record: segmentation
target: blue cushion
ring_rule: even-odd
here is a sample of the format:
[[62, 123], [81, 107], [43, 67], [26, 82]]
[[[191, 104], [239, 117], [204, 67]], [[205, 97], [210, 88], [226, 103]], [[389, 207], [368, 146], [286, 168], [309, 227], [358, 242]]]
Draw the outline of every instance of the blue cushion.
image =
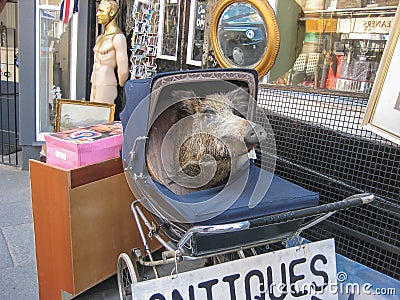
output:
[[[223, 195], [226, 197], [235, 197], [238, 199], [226, 210], [208, 220], [196, 223], [193, 225], [208, 225], [229, 223], [251, 219], [264, 216], [318, 205], [319, 201], [319, 194], [308, 190], [270, 173], [250, 164], [249, 176], [247, 182], [239, 196], [234, 194], [230, 195]], [[198, 191], [184, 195], [176, 195], [164, 186], [157, 182], [154, 182], [161, 193], [177, 201], [189, 204], [192, 203], [203, 202], [217, 195], [225, 186], [218, 186], [210, 189]], [[267, 191], [257, 205], [253, 207], [249, 207], [249, 202], [255, 189], [256, 185], [259, 180], [260, 176], [265, 176], [265, 178], [272, 178], [270, 187], [264, 186]], [[207, 211], [202, 212], [196, 213], [206, 215]], [[209, 211], [213, 211], [213, 207], [209, 207]]]

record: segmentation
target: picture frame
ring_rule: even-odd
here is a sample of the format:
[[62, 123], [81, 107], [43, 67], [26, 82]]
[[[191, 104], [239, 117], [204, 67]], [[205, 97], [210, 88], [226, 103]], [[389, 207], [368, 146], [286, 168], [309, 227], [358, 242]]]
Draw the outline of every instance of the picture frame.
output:
[[[274, 64], [279, 51], [280, 39], [280, 34], [275, 12], [268, 1], [248, 0], [221, 0], [217, 2], [212, 14], [210, 26], [210, 34], [212, 46], [217, 61], [222, 68], [250, 68], [256, 70], [260, 78], [267, 74]], [[228, 9], [248, 11], [252, 10], [258, 13], [259, 18], [264, 24], [265, 28], [265, 32], [261, 33], [266, 36], [259, 41], [257, 48], [260, 53], [258, 53], [259, 57], [255, 57], [247, 54], [253, 53], [254, 47], [249, 48], [246, 39], [233, 47], [229, 40], [232, 39], [238, 39], [237, 35], [241, 30], [240, 26], [235, 26], [236, 30], [231, 30], [228, 20], [235, 17], [229, 17]], [[254, 30], [249, 33], [254, 35]], [[249, 62], [247, 58], [252, 58]], [[250, 39], [246, 36], [247, 40]]]
[[202, 63], [202, 52], [204, 39], [204, 35], [206, 12], [206, 0], [191, 0], [190, 3], [189, 24], [188, 33], [188, 39], [186, 64], [201, 67]]
[[393, 24], [381, 61], [369, 99], [364, 117], [361, 125], [366, 129], [371, 131], [399, 145], [400, 145], [400, 86], [398, 80], [398, 71], [400, 68], [400, 43], [399, 39], [400, 31], [400, 10], [397, 9]]
[[166, 60], [177, 61], [178, 49], [178, 40], [180, 33], [180, 23], [181, 13], [180, 8], [181, 0], [160, 0], [159, 22], [158, 31], [158, 36], [157, 57]]
[[61, 99], [57, 99], [56, 106], [55, 128], [55, 132], [58, 132], [72, 129], [80, 127], [85, 127], [114, 121], [115, 104], [110, 104], [77, 100]]

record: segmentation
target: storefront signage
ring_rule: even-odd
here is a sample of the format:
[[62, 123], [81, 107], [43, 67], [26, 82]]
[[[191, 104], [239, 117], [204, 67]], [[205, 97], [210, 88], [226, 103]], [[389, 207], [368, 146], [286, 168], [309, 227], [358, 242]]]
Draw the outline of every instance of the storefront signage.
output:
[[394, 17], [375, 17], [373, 18], [365, 18], [343, 19], [339, 19], [337, 33], [369, 33], [388, 34], [393, 25]]
[[196, 15], [195, 22], [195, 28], [202, 30], [204, 30], [205, 21], [206, 11], [206, 7], [205, 3], [197, 3]]
[[228, 299], [233, 300], [258, 299], [262, 300], [273, 299], [322, 299], [326, 300], [338, 299], [338, 295], [332, 292], [329, 286], [336, 285], [336, 265], [334, 245], [334, 240], [330, 239], [269, 253], [224, 263], [162, 278], [132, 284], [132, 299], [139, 300], [211, 300]]

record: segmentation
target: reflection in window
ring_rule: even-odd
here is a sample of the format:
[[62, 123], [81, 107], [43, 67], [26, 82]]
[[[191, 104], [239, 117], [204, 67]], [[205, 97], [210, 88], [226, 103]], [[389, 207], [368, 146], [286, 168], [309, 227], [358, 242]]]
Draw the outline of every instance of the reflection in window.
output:
[[204, 30], [206, 11], [206, 4], [205, 0], [192, 0], [191, 3], [190, 13], [189, 28], [188, 37], [187, 60], [187, 64], [201, 66], [203, 48], [204, 34]]
[[70, 84], [69, 56], [70, 30], [71, 25], [65, 24], [60, 20], [59, 13], [59, 5], [39, 5], [38, 16], [38, 44], [39, 49], [38, 54], [38, 72], [37, 83], [38, 97], [37, 101], [38, 113], [37, 119], [39, 125], [37, 129], [39, 133], [48, 132], [52, 132], [54, 128], [56, 105], [56, 98], [69, 98]]
[[[377, 72], [394, 19], [396, 7], [390, 6], [384, 7], [389, 3], [374, 4], [368, 1], [352, 1], [335, 1], [327, 0], [325, 8], [320, 8], [318, 1], [309, 1], [310, 6], [306, 7], [304, 15], [300, 14], [297, 31], [292, 37], [301, 38], [296, 46], [300, 51], [296, 53], [296, 59], [291, 69], [283, 68], [272, 78], [272, 82], [283, 85], [304, 86], [323, 89], [346, 91], [369, 94], [373, 86]], [[283, 36], [283, 40], [295, 40], [287, 35]], [[277, 15], [284, 16], [284, 11]], [[351, 8], [351, 12], [346, 10]]]
[[260, 62], [266, 50], [268, 39], [267, 32], [264, 21], [257, 9], [248, 3], [242, 3], [240, 2], [229, 5], [223, 12], [218, 24], [218, 39], [219, 45], [224, 55], [233, 65], [240, 66], [253, 66]]
[[176, 60], [177, 56], [177, 52], [179, 31], [179, 27], [180, 7], [179, 0], [165, 0], [160, 2], [160, 15], [159, 42], [158, 44], [162, 46], [158, 50], [158, 56], [165, 59]]

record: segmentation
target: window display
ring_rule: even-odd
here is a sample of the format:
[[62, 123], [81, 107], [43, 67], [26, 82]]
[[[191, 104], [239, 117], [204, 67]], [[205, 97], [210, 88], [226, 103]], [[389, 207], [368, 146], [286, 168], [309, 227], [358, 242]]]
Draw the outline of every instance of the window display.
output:
[[364, 93], [370, 93], [390, 30], [393, 26], [394, 16], [397, 6], [398, 0], [379, 1], [373, 0], [355, 0], [349, 1], [333, 0], [322, 2], [318, 0], [307, 0], [304, 6], [304, 17], [299, 19], [305, 24], [305, 36], [301, 53], [290, 70], [276, 82], [281, 84], [310, 86], [316, 88], [322, 88]]
[[71, 82], [70, 45], [74, 39], [72, 34], [73, 22], [65, 24], [60, 20], [59, 11], [59, 1], [56, 5], [50, 1], [39, 0], [36, 13], [38, 25], [37, 30], [37, 84], [37, 93], [36, 97], [37, 117], [38, 122], [37, 131], [37, 140], [43, 140], [43, 132], [53, 132], [56, 112], [56, 99], [61, 97], [70, 98], [75, 96], [71, 94]]
[[159, 39], [158, 46], [158, 57], [164, 59], [175, 60], [177, 59], [178, 43], [179, 32], [180, 8], [180, 0], [160, 0], [160, 19], [158, 35]]

